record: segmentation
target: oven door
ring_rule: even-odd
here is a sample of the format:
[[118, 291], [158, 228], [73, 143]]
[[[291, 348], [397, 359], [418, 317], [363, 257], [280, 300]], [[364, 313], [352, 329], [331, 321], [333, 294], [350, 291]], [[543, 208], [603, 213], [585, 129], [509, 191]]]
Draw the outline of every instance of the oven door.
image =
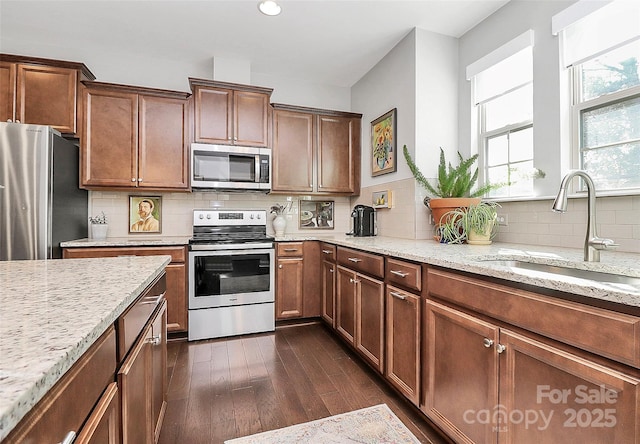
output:
[[274, 268], [274, 249], [227, 249], [211, 251], [189, 251], [189, 309], [195, 309], [255, 304], [274, 301], [274, 289], [275, 285]]

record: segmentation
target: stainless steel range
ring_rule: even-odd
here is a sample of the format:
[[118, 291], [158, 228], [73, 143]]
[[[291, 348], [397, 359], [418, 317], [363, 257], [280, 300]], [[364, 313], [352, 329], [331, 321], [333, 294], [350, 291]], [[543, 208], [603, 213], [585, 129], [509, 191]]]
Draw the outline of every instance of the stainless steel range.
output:
[[194, 210], [193, 221], [193, 235], [189, 247], [189, 340], [206, 339], [275, 330], [274, 254], [273, 239], [266, 235], [266, 210]]

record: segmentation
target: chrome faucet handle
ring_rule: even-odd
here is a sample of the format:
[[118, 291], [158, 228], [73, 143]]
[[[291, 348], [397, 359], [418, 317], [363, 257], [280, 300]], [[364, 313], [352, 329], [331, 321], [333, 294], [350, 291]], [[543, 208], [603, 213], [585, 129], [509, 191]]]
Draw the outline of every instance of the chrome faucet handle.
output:
[[589, 245], [598, 250], [602, 250], [613, 249], [617, 248], [620, 245], [616, 243], [611, 239], [602, 238], [594, 237], [589, 240]]

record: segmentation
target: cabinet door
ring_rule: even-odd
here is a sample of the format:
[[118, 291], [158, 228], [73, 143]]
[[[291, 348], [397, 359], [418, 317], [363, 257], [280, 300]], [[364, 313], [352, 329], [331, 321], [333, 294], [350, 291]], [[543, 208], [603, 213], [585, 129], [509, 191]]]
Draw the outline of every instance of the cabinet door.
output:
[[138, 95], [134, 94], [86, 88], [84, 92], [83, 137], [81, 147], [81, 178], [83, 186], [136, 187], [138, 176], [137, 150], [138, 130]]
[[15, 121], [15, 108], [16, 68], [16, 63], [0, 62], [0, 122]]
[[140, 95], [139, 100], [139, 138], [138, 147], [139, 153], [138, 186], [142, 188], [156, 188], [188, 189], [188, 166], [189, 156], [187, 124], [188, 120], [187, 100]]
[[65, 68], [18, 64], [16, 75], [17, 82], [16, 99], [16, 119], [24, 123], [47, 125], [51, 126], [62, 133], [76, 134], [76, 121], [78, 74], [77, 70]]
[[273, 117], [272, 182], [272, 191], [313, 192], [313, 177], [314, 127], [313, 122], [315, 118], [312, 114], [275, 109]]
[[356, 140], [355, 133], [359, 135], [360, 129], [354, 119], [342, 117], [325, 116], [319, 115], [318, 120], [317, 191], [322, 192], [355, 193], [355, 172], [356, 156], [359, 156], [360, 144], [353, 144]]
[[151, 389], [153, 381], [152, 364], [153, 354], [151, 341], [152, 335], [152, 326], [148, 324], [141, 334], [137, 342], [118, 372], [118, 385], [121, 391], [122, 413], [122, 428], [123, 444], [151, 444], [153, 439], [151, 400]]
[[233, 90], [227, 89], [217, 89], [196, 87], [195, 92], [195, 138], [196, 142], [208, 143], [229, 144], [233, 144], [233, 113], [232, 109], [233, 101]]
[[337, 266], [336, 295], [336, 316], [335, 321], [337, 330], [347, 341], [353, 345], [355, 344], [356, 326], [356, 273], [348, 269], [341, 266]]
[[500, 341], [506, 348], [501, 357], [500, 409], [494, 409], [490, 412], [503, 421], [492, 425], [499, 428], [500, 442], [521, 444], [549, 442], [612, 443], [640, 443], [640, 380], [623, 374], [574, 355], [512, 332], [501, 330]]
[[76, 444], [117, 444], [121, 443], [120, 436], [120, 407], [117, 384], [114, 382], [109, 385], [89, 418], [83, 427], [81, 432], [73, 443]]
[[360, 274], [356, 274], [356, 339], [355, 343], [356, 347], [365, 357], [379, 372], [383, 373], [384, 358], [384, 282]]
[[303, 311], [303, 297], [302, 293], [303, 285], [303, 259], [300, 257], [296, 258], [277, 258], [276, 283], [276, 319], [285, 319], [302, 317]]
[[322, 266], [322, 317], [331, 327], [335, 327], [335, 304], [336, 266], [333, 262], [323, 261]]
[[153, 432], [154, 442], [158, 442], [162, 424], [167, 404], [167, 390], [168, 386], [167, 371], [167, 333], [166, 329], [167, 317], [167, 305], [165, 301], [151, 324], [152, 328], [152, 336], [151, 340], [152, 354], [152, 359], [151, 406], [151, 421]]
[[419, 402], [420, 360], [420, 336], [421, 328], [420, 305], [421, 301], [420, 297], [388, 285], [386, 293], [386, 368], [385, 375], [411, 402], [418, 406]]
[[266, 147], [269, 145], [268, 135], [269, 113], [269, 95], [261, 93], [245, 91], [234, 91], [234, 143], [238, 145], [245, 145], [261, 147]]
[[170, 332], [183, 332], [188, 330], [187, 292], [186, 265], [183, 263], [171, 263], [166, 268], [166, 275], [167, 291], [166, 295], [167, 305], [167, 327]]
[[486, 443], [497, 442], [497, 433], [489, 422], [476, 420], [474, 413], [492, 411], [498, 404], [498, 354], [495, 347], [498, 343], [499, 331], [497, 327], [461, 312], [431, 301], [426, 301], [426, 329], [425, 336], [427, 344], [425, 398], [422, 410], [456, 442], [467, 443]]

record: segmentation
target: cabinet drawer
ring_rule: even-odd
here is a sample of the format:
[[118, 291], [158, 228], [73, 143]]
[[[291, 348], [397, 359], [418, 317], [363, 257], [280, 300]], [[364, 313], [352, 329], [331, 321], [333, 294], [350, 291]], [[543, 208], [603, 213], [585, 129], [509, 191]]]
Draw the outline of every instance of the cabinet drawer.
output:
[[116, 336], [114, 327], [110, 327], [71, 368], [43, 398], [22, 420], [2, 444], [25, 443], [56, 443], [61, 442], [69, 431], [79, 432], [82, 425], [89, 416], [107, 386], [113, 382], [116, 368]]
[[383, 278], [384, 276], [384, 257], [360, 251], [342, 247], [338, 247], [337, 252], [337, 257], [338, 263], [353, 270], [365, 273], [376, 277]]
[[334, 245], [322, 242], [320, 248], [321, 248], [321, 252], [322, 260], [331, 261], [335, 262], [336, 258], [336, 246]]
[[63, 258], [91, 258], [108, 257], [131, 256], [171, 255], [171, 263], [184, 263], [186, 256], [186, 247], [137, 247], [133, 248], [125, 247], [91, 247], [89, 248], [65, 248], [63, 251]]
[[303, 242], [284, 242], [286, 243], [278, 242], [277, 247], [276, 253], [278, 257], [294, 257], [303, 256]]
[[617, 361], [640, 368], [640, 318], [603, 309], [542, 295], [440, 270], [429, 269], [427, 278], [429, 295], [444, 299], [508, 323]]
[[389, 283], [393, 283], [404, 287], [421, 291], [422, 286], [421, 269], [421, 265], [416, 264], [400, 260], [389, 258], [387, 258], [386, 274], [386, 278]]
[[122, 362], [147, 322], [155, 310], [162, 302], [164, 298], [166, 290], [166, 275], [164, 274], [133, 303], [117, 320], [118, 336], [118, 362]]

